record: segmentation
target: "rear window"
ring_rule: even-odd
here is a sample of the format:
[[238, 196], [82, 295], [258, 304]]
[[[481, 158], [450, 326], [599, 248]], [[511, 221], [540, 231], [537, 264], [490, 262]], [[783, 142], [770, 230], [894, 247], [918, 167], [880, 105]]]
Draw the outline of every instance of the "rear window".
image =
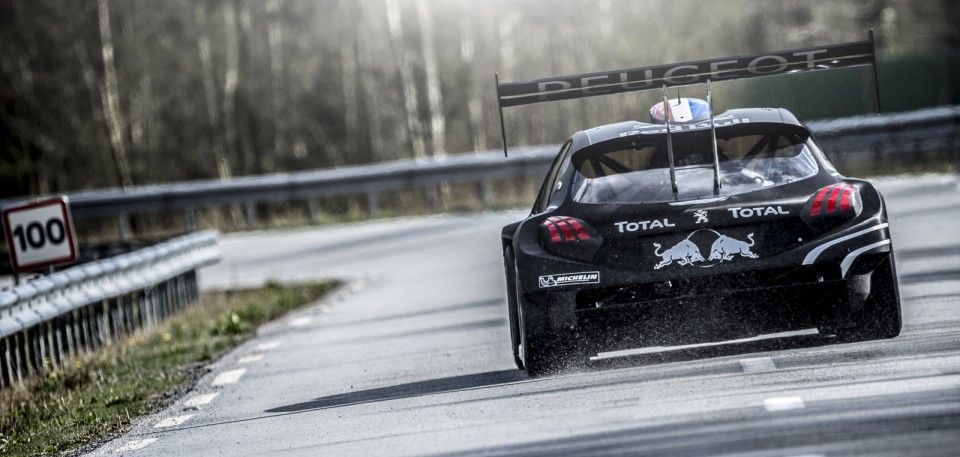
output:
[[[675, 201], [670, 181], [666, 134], [634, 135], [619, 141], [608, 142], [576, 152], [572, 160], [576, 170], [571, 188], [573, 199], [578, 202], [599, 204], [616, 203], [651, 203]], [[819, 170], [810, 150], [813, 145], [808, 133], [800, 127], [781, 124], [741, 124], [717, 129], [717, 140], [722, 196], [734, 195], [791, 183], [815, 175]], [[710, 130], [698, 130], [672, 133], [672, 140], [679, 200], [687, 200], [713, 197], [713, 159]]]

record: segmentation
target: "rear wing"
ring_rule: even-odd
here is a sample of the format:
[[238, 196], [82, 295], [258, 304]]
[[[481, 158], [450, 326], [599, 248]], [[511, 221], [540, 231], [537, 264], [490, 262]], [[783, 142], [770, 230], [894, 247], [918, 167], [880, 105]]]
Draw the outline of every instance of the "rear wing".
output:
[[840, 44], [783, 51], [637, 68], [507, 83], [500, 83], [499, 74], [495, 75], [504, 152], [507, 156], [507, 141], [502, 108], [548, 102], [654, 89], [660, 89], [666, 92], [666, 87], [672, 87], [756, 77], [824, 69], [833, 69], [872, 64], [877, 108], [881, 113], [874, 35], [871, 29], [867, 40]]

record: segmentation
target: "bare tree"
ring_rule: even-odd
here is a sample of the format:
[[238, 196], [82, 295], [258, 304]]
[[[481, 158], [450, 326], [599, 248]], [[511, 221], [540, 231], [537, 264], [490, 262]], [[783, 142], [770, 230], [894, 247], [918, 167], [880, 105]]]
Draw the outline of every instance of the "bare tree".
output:
[[419, 19], [423, 52], [423, 63], [426, 80], [428, 104], [430, 115], [432, 150], [432, 155], [438, 157], [446, 157], [446, 137], [445, 128], [446, 121], [443, 109], [442, 91], [440, 85], [436, 52], [434, 40], [434, 27], [432, 15], [429, 3], [425, 0], [417, 0], [416, 5]]
[[265, 156], [265, 168], [269, 171], [274, 171], [274, 158], [286, 155], [286, 131], [285, 98], [283, 75], [284, 60], [283, 55], [283, 30], [279, 17], [279, 0], [267, 0], [266, 7], [268, 15], [268, 40], [270, 59], [272, 97], [274, 128], [274, 135], [273, 154]]
[[465, 14], [461, 14], [459, 23], [460, 27], [460, 57], [462, 66], [466, 69], [466, 76], [465, 83], [469, 121], [473, 150], [478, 152], [487, 149], [486, 131], [484, 119], [482, 91], [485, 89], [475, 76], [474, 65], [476, 54], [476, 42], [473, 18]]
[[344, 110], [343, 114], [345, 131], [345, 141], [344, 148], [346, 155], [356, 156], [359, 133], [359, 105], [357, 84], [358, 76], [357, 47], [356, 28], [349, 26], [358, 22], [357, 11], [358, 4], [353, 0], [340, 0], [341, 21], [340, 38], [340, 57], [344, 104]]
[[404, 41], [401, 7], [398, 0], [386, 0], [386, 7], [389, 30], [395, 50], [400, 75], [407, 121], [408, 131], [415, 159], [422, 159], [426, 157], [426, 148], [422, 125], [419, 115], [419, 107], [417, 89], [413, 75], [412, 60], [409, 50]]
[[220, 105], [218, 101], [217, 90], [212, 59], [211, 43], [208, 31], [210, 27], [207, 23], [206, 7], [204, 2], [199, 2], [195, 9], [195, 14], [198, 32], [197, 36], [198, 48], [202, 72], [202, 77], [212, 146], [218, 177], [225, 180], [231, 176], [231, 170], [230, 165], [225, 155], [221, 131], [220, 112]]
[[225, 167], [221, 168], [221, 177], [230, 176], [231, 171], [229, 159], [237, 156], [237, 146], [235, 102], [237, 90], [240, 80], [240, 46], [237, 31], [237, 15], [234, 2], [227, 2], [222, 5], [226, 54], [223, 86], [223, 99], [222, 103], [223, 115], [223, 133], [225, 148], [224, 159], [228, 160]]
[[133, 184], [127, 152], [124, 130], [125, 123], [120, 108], [120, 98], [114, 61], [114, 48], [111, 30], [109, 5], [107, 0], [98, 0], [97, 4], [102, 55], [104, 66], [104, 76], [101, 93], [103, 106], [120, 187], [126, 187]]

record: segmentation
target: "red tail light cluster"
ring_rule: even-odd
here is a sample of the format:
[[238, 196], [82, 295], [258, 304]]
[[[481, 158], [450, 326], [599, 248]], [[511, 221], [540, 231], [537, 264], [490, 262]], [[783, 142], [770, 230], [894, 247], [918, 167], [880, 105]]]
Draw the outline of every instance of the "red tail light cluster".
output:
[[856, 217], [862, 211], [862, 202], [858, 189], [853, 185], [845, 183], [839, 183], [834, 185], [823, 187], [812, 196], [804, 206], [802, 217], [807, 224], [816, 229], [823, 230], [833, 227]]
[[539, 235], [540, 245], [547, 251], [560, 256], [586, 260], [591, 260], [602, 243], [602, 237], [591, 227], [585, 222], [576, 218], [565, 216], [552, 216], [542, 221], [539, 225]]
[[582, 222], [571, 217], [563, 216], [553, 216], [541, 222], [541, 226], [547, 227], [551, 243], [558, 243], [566, 241], [585, 241], [591, 239]]

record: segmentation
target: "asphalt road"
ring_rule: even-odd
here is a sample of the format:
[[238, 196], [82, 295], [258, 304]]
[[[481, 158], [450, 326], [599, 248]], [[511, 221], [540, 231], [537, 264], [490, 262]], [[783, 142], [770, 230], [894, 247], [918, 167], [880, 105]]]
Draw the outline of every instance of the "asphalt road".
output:
[[93, 454], [165, 455], [281, 455], [569, 454], [716, 455], [960, 455], [960, 177], [933, 177], [879, 180], [888, 200], [901, 284], [905, 329], [895, 340], [819, 347], [810, 335], [780, 340], [777, 347], [755, 344], [610, 359], [581, 372], [531, 380], [513, 367], [508, 340], [498, 237], [499, 226], [523, 216], [520, 211], [383, 221], [327, 228], [232, 235], [223, 240], [225, 262], [202, 272], [205, 288], [258, 284], [269, 278], [287, 281], [333, 277], [348, 279], [350, 285], [327, 301], [268, 325], [255, 338], [217, 362], [192, 391], [168, 409], [140, 421], [130, 432], [100, 448]]

